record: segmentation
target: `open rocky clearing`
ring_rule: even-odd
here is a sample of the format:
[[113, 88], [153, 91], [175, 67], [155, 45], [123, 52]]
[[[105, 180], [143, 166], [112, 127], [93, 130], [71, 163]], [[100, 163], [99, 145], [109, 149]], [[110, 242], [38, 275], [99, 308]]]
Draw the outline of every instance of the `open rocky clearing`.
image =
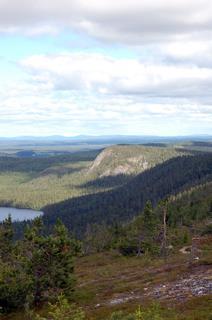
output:
[[[166, 263], [163, 259], [155, 259], [151, 260], [147, 257], [140, 258], [132, 257], [129, 258], [120, 256], [115, 252], [100, 254], [93, 256], [81, 258], [77, 266], [78, 282], [78, 293], [87, 312], [97, 316], [101, 314], [107, 314], [108, 310], [117, 310], [122, 309], [131, 310], [139, 305], [145, 305], [152, 301], [157, 301], [170, 307], [174, 307], [193, 300], [194, 299], [200, 299], [206, 297], [210, 297], [212, 293], [212, 266], [210, 258], [206, 259], [203, 252], [199, 260], [194, 258], [192, 263], [187, 255], [180, 253], [169, 257]], [[82, 298], [80, 294], [82, 291], [86, 292]]]

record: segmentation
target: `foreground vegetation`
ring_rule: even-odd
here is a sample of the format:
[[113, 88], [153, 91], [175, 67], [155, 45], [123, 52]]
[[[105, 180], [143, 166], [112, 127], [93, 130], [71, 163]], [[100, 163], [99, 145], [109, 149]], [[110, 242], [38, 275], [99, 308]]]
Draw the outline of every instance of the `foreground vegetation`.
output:
[[10, 216], [1, 224], [0, 231], [0, 304], [2, 313], [7, 313], [20, 308], [28, 308], [39, 304], [46, 301], [54, 301], [58, 294], [63, 293], [70, 297], [74, 287], [73, 264], [73, 257], [77, 252], [78, 248], [77, 243], [69, 237], [66, 229], [62, 223], [58, 221], [52, 234], [48, 236], [43, 235], [42, 227], [42, 223], [40, 219], [35, 219], [31, 227], [27, 227], [22, 241], [13, 242], [13, 229]]
[[[39, 219], [26, 229], [24, 239], [15, 243], [11, 242], [12, 232], [12, 226], [9, 218], [1, 225], [0, 298], [4, 320], [55, 320], [59, 319], [78, 320], [104, 319], [109, 320], [174, 320], [211, 320], [210, 298], [211, 256], [211, 218], [212, 212], [211, 183], [206, 183], [184, 192], [173, 198], [162, 201], [155, 209], [147, 202], [144, 211], [129, 223], [111, 226], [97, 225], [90, 229], [81, 243], [69, 237], [66, 228], [58, 221], [55, 227], [53, 233], [48, 236], [42, 235], [42, 225]], [[73, 262], [73, 257], [81, 254], [75, 260], [75, 269]]]
[[[76, 260], [75, 273], [77, 280], [75, 292], [71, 301], [63, 297], [58, 306], [58, 302], [51, 302], [51, 306], [45, 305], [35, 308], [33, 312], [25, 311], [19, 311], [1, 317], [5, 320], [24, 320], [35, 319], [38, 314], [43, 319], [54, 320], [58, 319], [77, 320], [118, 320], [135, 319], [135, 312], [141, 310], [143, 318], [137, 318], [144, 320], [157, 319], [166, 320], [211, 320], [211, 296], [206, 294], [198, 296], [193, 296], [188, 292], [180, 302], [178, 293], [168, 299], [164, 293], [156, 297], [154, 293], [157, 288], [170, 285], [174, 287], [175, 283], [178, 284], [179, 279], [187, 279], [189, 275], [193, 275], [195, 279], [205, 276], [211, 265], [212, 261], [207, 252], [208, 249], [202, 247], [201, 259], [198, 261], [189, 262], [189, 256], [178, 253], [169, 256], [166, 262], [162, 259], [147, 256], [143, 257], [124, 257], [120, 255], [115, 251], [101, 253], [84, 257], [81, 257]], [[180, 287], [182, 296], [186, 288]], [[73, 314], [80, 316], [79, 318], [74, 318]]]

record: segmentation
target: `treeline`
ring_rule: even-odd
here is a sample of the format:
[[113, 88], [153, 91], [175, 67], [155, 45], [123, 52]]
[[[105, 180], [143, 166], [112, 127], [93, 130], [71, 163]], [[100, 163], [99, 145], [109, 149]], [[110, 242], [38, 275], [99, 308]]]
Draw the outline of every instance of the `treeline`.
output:
[[112, 224], [115, 222], [120, 222], [129, 221], [143, 210], [145, 204], [149, 199], [154, 207], [161, 199], [175, 194], [197, 184], [212, 180], [212, 154], [201, 154], [193, 156], [184, 156], [171, 159], [157, 166], [138, 175], [123, 186], [110, 191], [76, 198], [64, 201], [60, 203], [44, 207], [43, 209], [45, 213], [43, 219], [45, 225], [49, 231], [59, 216], [69, 230], [74, 231], [77, 236], [82, 236], [86, 230], [87, 225], [95, 223], [101, 223]]
[[186, 226], [190, 226], [193, 221], [200, 221], [207, 218], [212, 218], [212, 182], [211, 182], [195, 186], [187, 190], [172, 197], [168, 205], [168, 222], [170, 226], [175, 227]]
[[177, 195], [177, 196], [164, 199], [153, 209], [151, 202], [147, 202], [143, 211], [128, 223], [115, 223], [110, 225], [93, 223], [87, 227], [83, 240], [84, 253], [88, 254], [111, 249], [118, 249], [122, 255], [140, 255], [148, 252], [154, 255], [168, 254], [169, 249], [173, 250], [177, 247], [185, 245], [190, 243], [193, 235], [197, 234], [200, 235], [212, 234], [211, 224], [206, 222], [212, 218], [212, 183], [208, 183], [203, 185], [197, 186]]
[[[153, 209], [151, 202], [148, 200], [142, 213], [130, 222], [126, 224], [116, 223], [110, 226], [103, 224], [99, 225], [95, 224], [88, 226], [84, 237], [82, 241], [83, 245], [83, 253], [88, 254], [111, 249], [118, 249], [122, 255], [140, 255], [147, 252], [153, 255], [162, 253], [163, 243], [163, 239], [161, 235], [163, 228], [162, 220], [157, 211]], [[164, 204], [164, 210], [166, 205]]]

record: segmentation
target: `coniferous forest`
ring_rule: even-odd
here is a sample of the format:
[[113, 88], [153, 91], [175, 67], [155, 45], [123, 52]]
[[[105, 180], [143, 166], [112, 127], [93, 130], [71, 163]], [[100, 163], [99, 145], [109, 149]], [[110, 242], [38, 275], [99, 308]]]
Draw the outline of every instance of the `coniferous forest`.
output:
[[[66, 155], [50, 156], [33, 159], [26, 157], [9, 156], [0, 158], [2, 199], [2, 206], [15, 206], [18, 199], [17, 207], [40, 208], [44, 214], [34, 220], [21, 222], [13, 221], [10, 215], [0, 225], [0, 295], [1, 317], [6, 320], [33, 319], [53, 320], [60, 319], [74, 320], [87, 319], [127, 320], [150, 319], [195, 319], [195, 307], [191, 313], [189, 305], [196, 302], [200, 313], [209, 320], [208, 302], [210, 291], [209, 273], [211, 260], [212, 178], [212, 157], [210, 152], [191, 150], [161, 146], [124, 146], [111, 147], [97, 151], [87, 151]], [[186, 301], [184, 314], [180, 313], [177, 302], [183, 293]], [[13, 179], [16, 175], [16, 191], [4, 181], [7, 176]], [[36, 188], [40, 184], [32, 199], [27, 191], [30, 186]], [[171, 299], [173, 303], [172, 307], [167, 308], [167, 299]], [[45, 198], [39, 197], [47, 187]], [[200, 274], [198, 279], [194, 281], [196, 271]], [[56, 198], [48, 197], [52, 192], [56, 194]], [[157, 269], [157, 278], [153, 273]], [[29, 206], [31, 202], [38, 205]]]

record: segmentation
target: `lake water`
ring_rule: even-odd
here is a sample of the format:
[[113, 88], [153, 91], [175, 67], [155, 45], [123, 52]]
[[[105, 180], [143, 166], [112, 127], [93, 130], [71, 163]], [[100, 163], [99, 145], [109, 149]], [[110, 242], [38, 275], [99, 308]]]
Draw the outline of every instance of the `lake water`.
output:
[[7, 218], [10, 213], [11, 216], [13, 221], [18, 221], [31, 220], [43, 214], [43, 212], [29, 209], [22, 209], [12, 208], [0, 207], [0, 222]]

